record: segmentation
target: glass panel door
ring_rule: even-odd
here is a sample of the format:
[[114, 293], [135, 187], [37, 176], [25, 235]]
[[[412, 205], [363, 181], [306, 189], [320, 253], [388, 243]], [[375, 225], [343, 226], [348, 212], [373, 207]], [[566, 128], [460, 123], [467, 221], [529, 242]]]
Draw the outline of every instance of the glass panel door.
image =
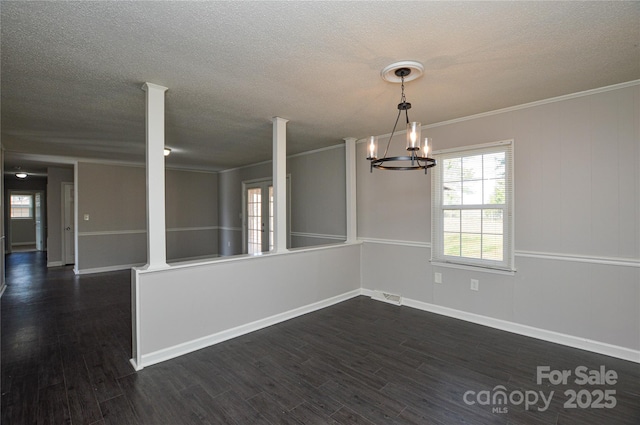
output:
[[273, 213], [273, 187], [270, 181], [263, 181], [246, 185], [246, 245], [248, 254], [256, 254], [273, 249], [274, 224]]
[[255, 188], [247, 188], [247, 252], [250, 254], [254, 254], [262, 252], [262, 235], [263, 229], [262, 214], [261, 187]]

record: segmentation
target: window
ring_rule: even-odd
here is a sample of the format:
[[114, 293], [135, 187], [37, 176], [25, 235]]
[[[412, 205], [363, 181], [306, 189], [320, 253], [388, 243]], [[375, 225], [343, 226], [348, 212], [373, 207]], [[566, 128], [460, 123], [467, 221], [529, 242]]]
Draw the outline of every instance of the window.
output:
[[11, 208], [10, 217], [13, 218], [33, 218], [33, 195], [27, 194], [12, 194], [10, 198], [10, 204]]
[[434, 153], [438, 163], [432, 178], [432, 262], [481, 267], [509, 271], [514, 271], [513, 256], [513, 168], [512, 141], [501, 142], [458, 149], [445, 150]]

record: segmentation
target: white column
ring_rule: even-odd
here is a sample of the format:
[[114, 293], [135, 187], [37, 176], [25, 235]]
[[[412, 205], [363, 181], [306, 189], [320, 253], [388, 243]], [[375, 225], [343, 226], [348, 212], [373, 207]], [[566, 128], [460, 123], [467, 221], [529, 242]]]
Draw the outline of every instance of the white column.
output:
[[357, 219], [356, 186], [356, 138], [344, 138], [345, 144], [346, 176], [346, 243], [352, 243], [357, 241]]
[[278, 117], [273, 117], [273, 177], [274, 199], [274, 247], [273, 252], [287, 252], [287, 236], [286, 232], [287, 228], [286, 187], [286, 124], [288, 120]]
[[165, 131], [165, 107], [164, 109], [166, 87], [146, 82], [142, 87], [146, 94], [146, 176], [147, 198], [147, 247], [148, 257], [145, 269], [155, 269], [168, 267], [166, 260], [166, 236], [165, 213], [165, 162], [164, 157]]

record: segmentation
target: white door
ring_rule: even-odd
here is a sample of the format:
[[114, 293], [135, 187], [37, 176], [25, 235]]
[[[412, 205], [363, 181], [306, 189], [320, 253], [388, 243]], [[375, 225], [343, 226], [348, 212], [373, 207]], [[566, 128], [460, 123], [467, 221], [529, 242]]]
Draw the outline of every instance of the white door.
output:
[[245, 184], [245, 237], [246, 252], [249, 254], [255, 254], [268, 251], [273, 248], [273, 187], [270, 181]]
[[36, 250], [40, 251], [44, 250], [44, 246], [43, 225], [42, 220], [43, 216], [42, 209], [42, 193], [36, 191], [35, 196], [35, 211], [34, 209], [35, 225]]
[[74, 193], [74, 185], [71, 183], [62, 183], [63, 187], [63, 236], [62, 240], [63, 244], [62, 251], [64, 264], [75, 264], [75, 216]]

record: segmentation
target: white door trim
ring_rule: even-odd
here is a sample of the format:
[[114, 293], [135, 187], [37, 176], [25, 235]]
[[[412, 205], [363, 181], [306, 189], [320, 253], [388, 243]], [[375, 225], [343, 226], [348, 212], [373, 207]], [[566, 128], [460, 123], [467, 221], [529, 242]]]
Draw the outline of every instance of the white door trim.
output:
[[[67, 254], [66, 229], [65, 223], [66, 205], [66, 187], [71, 186], [73, 195], [74, 203], [73, 209], [71, 212], [72, 216], [72, 220], [71, 226], [74, 231], [74, 235], [76, 232], [76, 222], [75, 217], [76, 211], [75, 187], [73, 182], [61, 182], [61, 257], [61, 261], [63, 265], [71, 264], [75, 264], [75, 257], [77, 256], [76, 247], [73, 248], [74, 257], [73, 262], [68, 262]], [[75, 236], [71, 242], [74, 246], [75, 244]]]

